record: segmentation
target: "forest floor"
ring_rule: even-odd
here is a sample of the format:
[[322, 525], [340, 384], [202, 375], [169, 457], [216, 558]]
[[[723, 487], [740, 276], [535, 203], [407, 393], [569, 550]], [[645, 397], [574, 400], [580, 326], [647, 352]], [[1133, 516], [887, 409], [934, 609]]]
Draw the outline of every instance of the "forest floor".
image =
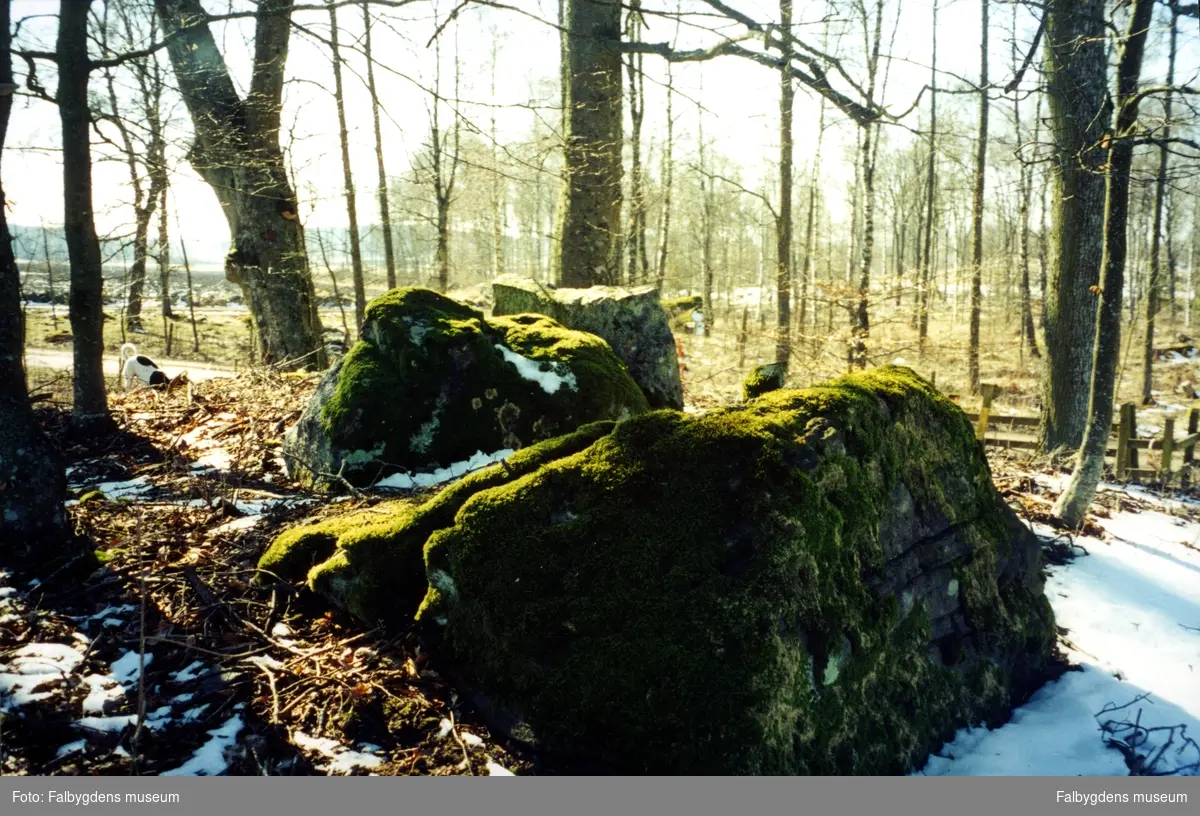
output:
[[[285, 476], [278, 448], [283, 431], [297, 418], [319, 375], [291, 376], [251, 370], [230, 377], [202, 380], [167, 395], [141, 390], [109, 397], [119, 430], [82, 444], [65, 442], [73, 522], [100, 562], [68, 564], [54, 575], [32, 582], [0, 570], [0, 774], [554, 774], [572, 769], [546, 766], [490, 729], [440, 672], [415, 629], [368, 628], [287, 584], [253, 585], [258, 557], [276, 534], [300, 520], [379, 502], [382, 495], [320, 496], [302, 490]], [[996, 486], [1045, 543], [1049, 594], [1060, 624], [1060, 647], [1077, 669], [1046, 685], [1000, 729], [966, 729], [925, 763], [924, 774], [1066, 774], [1197, 773], [1200, 763], [1200, 623], [1200, 493], [1104, 484], [1081, 535], [1069, 536], [1052, 527], [1049, 511], [1066, 471], [1025, 452], [988, 450]], [[743, 355], [736, 337], [681, 335], [688, 411], [700, 411], [734, 401], [743, 373], [769, 352], [762, 338]], [[70, 373], [44, 368], [31, 372], [32, 390], [45, 393], [38, 412], [53, 439], [65, 440]], [[1013, 374], [1000, 408], [1032, 413], [1037, 378], [1025, 368]], [[1188, 402], [1170, 403], [1170, 380], [1195, 376], [1200, 363], [1186, 357], [1161, 372], [1165, 412]], [[795, 379], [818, 378], [816, 365]]]

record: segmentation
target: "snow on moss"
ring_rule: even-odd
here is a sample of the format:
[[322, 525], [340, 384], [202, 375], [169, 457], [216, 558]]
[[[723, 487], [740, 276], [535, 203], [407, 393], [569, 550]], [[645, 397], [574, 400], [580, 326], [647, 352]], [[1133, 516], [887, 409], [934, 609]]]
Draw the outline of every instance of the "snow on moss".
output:
[[[551, 370], [542, 370], [543, 363], [525, 357], [499, 344], [495, 344], [495, 348], [502, 354], [506, 361], [513, 364], [523, 378], [538, 383], [547, 394], [555, 394], [564, 383], [573, 391], [578, 391], [578, 385], [575, 377], [565, 365], [550, 363]], [[566, 369], [566, 374], [560, 374], [555, 368]]]

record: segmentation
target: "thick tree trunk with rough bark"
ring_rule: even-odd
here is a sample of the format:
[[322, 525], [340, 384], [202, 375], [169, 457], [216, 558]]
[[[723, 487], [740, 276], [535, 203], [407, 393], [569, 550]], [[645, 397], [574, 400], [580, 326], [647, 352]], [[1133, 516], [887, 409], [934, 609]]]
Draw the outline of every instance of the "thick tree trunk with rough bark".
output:
[[1147, 31], [1152, 18], [1154, 0], [1135, 0], [1118, 62], [1114, 121], [1110, 132], [1111, 146], [1108, 152], [1104, 228], [1103, 264], [1100, 282], [1100, 301], [1093, 347], [1093, 364], [1086, 429], [1076, 468], [1054, 507], [1054, 512], [1071, 527], [1080, 525], [1093, 498], [1101, 477], [1111, 429], [1117, 365], [1120, 351], [1121, 315], [1127, 247], [1126, 228], [1138, 103], [1137, 95]]
[[[0, 206], [0, 542], [0, 558], [8, 563], [31, 556], [42, 558], [52, 554], [67, 537], [69, 526], [62, 504], [67, 492], [63, 458], [39, 427], [29, 402], [22, 358], [24, 341], [19, 275], [7, 222], [7, 208]], [[11, 113], [14, 89], [10, 45], [10, 0], [0, 0], [0, 159]], [[81, 3], [85, 27], [87, 8]], [[0, 188], [0, 201], [6, 200]]]
[[241, 285], [262, 345], [263, 362], [288, 369], [326, 366], [309, 265], [304, 249], [296, 197], [289, 180], [279, 142], [281, 99], [290, 31], [291, 0], [262, 0], [256, 25], [253, 70], [247, 99], [240, 98], [208, 25], [194, 23], [206, 14], [199, 0], [153, 0], [165, 34], [171, 38], [167, 48], [182, 95], [190, 113], [196, 136], [188, 159], [217, 195], [231, 230], [232, 247], [226, 258], [226, 278]]
[[622, 109], [621, 4], [590, 0], [567, 0], [565, 14], [566, 64], [564, 68], [564, 178], [558, 236], [560, 284], [569, 288], [619, 283], [621, 239], [623, 114]]
[[62, 0], [56, 51], [59, 77], [56, 100], [61, 120], [64, 194], [64, 230], [70, 262], [70, 322], [72, 327], [74, 360], [72, 426], [77, 432], [90, 433], [102, 431], [112, 424], [103, 372], [103, 285], [100, 248], [94, 222], [90, 149], [90, 117], [88, 85], [91, 68], [87, 52], [87, 28], [89, 3]]
[[1042, 407], [1042, 446], [1048, 450], [1079, 447], [1087, 423], [1097, 299], [1091, 288], [1098, 284], [1103, 248], [1105, 181], [1100, 168], [1106, 158], [1103, 151], [1095, 148], [1106, 127], [1107, 76], [1105, 6], [1104, 0], [1057, 0], [1048, 10], [1045, 37], [1045, 71], [1050, 132], [1055, 148], [1052, 189], [1052, 226], [1045, 312], [1046, 371]]

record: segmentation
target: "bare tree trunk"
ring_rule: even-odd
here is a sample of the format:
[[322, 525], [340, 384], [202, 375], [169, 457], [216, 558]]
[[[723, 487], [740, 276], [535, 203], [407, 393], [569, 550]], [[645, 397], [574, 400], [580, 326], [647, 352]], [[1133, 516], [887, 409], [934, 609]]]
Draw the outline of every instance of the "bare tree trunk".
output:
[[663, 151], [662, 168], [663, 200], [659, 232], [659, 251], [656, 278], [657, 288], [661, 294], [665, 284], [666, 269], [669, 253], [674, 160], [673, 74], [671, 64], [667, 62], [666, 105], [666, 118], [667, 126], [666, 139]]
[[[1048, 294], [1047, 271], [1048, 252], [1047, 227], [1047, 207], [1046, 194], [1049, 184], [1048, 178], [1044, 177], [1040, 188], [1039, 209], [1038, 252], [1040, 304], [1039, 313], [1039, 327], [1045, 332]], [[1035, 112], [1034, 144], [1040, 144], [1041, 134], [1041, 117], [1043, 93], [1039, 91], [1037, 95], [1037, 100]], [[1030, 183], [1032, 185], [1032, 173]]]
[[[700, 193], [702, 201], [701, 247], [702, 255], [701, 262], [703, 281], [703, 310], [706, 331], [711, 331], [715, 321], [715, 312], [712, 300], [712, 293], [714, 272], [712, 262], [712, 237], [714, 213], [712, 187], [709, 177], [710, 169], [706, 160], [707, 153], [703, 129], [703, 109], [697, 102], [699, 167], [700, 179]], [[763, 286], [760, 280], [760, 293]], [[760, 320], [762, 312], [760, 307]]]
[[[646, 217], [642, 154], [642, 127], [645, 111], [644, 82], [644, 54], [630, 53], [627, 58], [628, 85], [631, 128], [630, 203], [626, 241], [628, 245], [627, 280], [632, 284], [648, 279], [648, 261], [646, 253]], [[641, 10], [641, 0], [631, 0], [627, 20], [628, 40], [639, 41], [644, 23]]]
[[364, 0], [362, 7], [364, 20], [364, 51], [367, 63], [368, 90], [371, 98], [378, 179], [378, 198], [383, 238], [388, 290], [394, 289], [397, 285], [392, 227], [387, 190], [387, 182], [381, 133], [380, 118], [380, 104], [376, 90], [371, 35], [371, 23], [372, 19], [369, 0]]
[[[440, 38], [435, 47], [436, 67], [433, 105], [431, 113], [431, 170], [436, 212], [436, 252], [435, 257], [438, 291], [445, 293], [450, 290], [450, 249], [449, 212], [453, 198], [461, 155], [461, 119], [455, 111], [452, 132], [453, 148], [451, 156], [447, 157], [443, 134], [440, 128], [441, 86]], [[457, 100], [460, 83], [460, 63], [456, 50], [455, 61], [455, 97]]]
[[181, 93], [190, 113], [197, 136], [188, 159], [217, 195], [229, 223], [233, 246], [226, 259], [226, 278], [241, 285], [258, 330], [264, 362], [288, 369], [326, 366], [309, 267], [303, 250], [296, 197], [286, 174], [279, 139], [281, 103], [293, 0], [264, 0], [259, 4], [255, 30], [254, 65], [247, 99], [240, 99], [211, 32], [201, 0], [154, 0]]
[[[868, 124], [862, 128], [863, 203], [863, 228], [857, 302], [852, 329], [851, 367], [865, 368], [867, 364], [867, 345], [870, 333], [869, 307], [871, 271], [874, 260], [874, 240], [875, 202], [874, 183], [877, 152], [877, 143], [872, 138], [872, 128], [875, 138], [879, 138], [879, 124]], [[883, 12], [883, 0], [877, 0], [873, 40], [868, 59], [868, 77], [865, 98], [868, 107], [874, 107], [882, 32]], [[864, 36], [869, 24], [864, 19]], [[866, 11], [865, 6], [861, 11], [865, 19]]]
[[[164, 320], [174, 319], [173, 308], [171, 303], [170, 286], [170, 262], [169, 225], [166, 205], [168, 192], [167, 187], [164, 182], [158, 208], [159, 220], [157, 242], [157, 261], [159, 269], [159, 275], [161, 306], [161, 313]], [[165, 183], [166, 171], [165, 167], [160, 171]]]
[[[776, 277], [777, 311], [775, 362], [787, 367], [790, 357], [791, 298], [792, 212], [793, 114], [795, 91], [790, 73], [780, 71], [780, 160], [779, 164], [780, 184], [779, 208], [776, 221], [777, 242], [777, 273]], [[790, 35], [792, 23], [792, 0], [780, 0], [780, 24], [783, 31]], [[790, 61], [791, 52], [789, 47], [783, 51], [782, 59], [786, 65]]]
[[[1018, 199], [1021, 332], [1033, 358], [1040, 357], [1032, 310], [1030, 263], [1030, 199], [1032, 195], [1032, 172], [1021, 153], [1022, 141], [1020, 95], [1018, 90], [1013, 97], [1014, 128], [1019, 174]], [[1015, 71], [1019, 65], [1016, 46], [1017, 20], [1017, 8], [1014, 4], [1011, 54]]]
[[1046, 11], [1045, 66], [1051, 135], [1055, 145], [1053, 188], [1053, 221], [1045, 322], [1046, 369], [1041, 443], [1048, 450], [1079, 447], [1088, 418], [1088, 391], [1092, 375], [1091, 345], [1096, 325], [1096, 297], [1091, 288], [1098, 283], [1103, 245], [1105, 187], [1100, 167], [1106, 158], [1096, 148], [1106, 127], [1107, 74], [1105, 8], [1103, 0], [1058, 0]]
[[[821, 156], [825, 126], [825, 100], [822, 96], [819, 101], [818, 130], [809, 185], [808, 206], [805, 235], [803, 260], [801, 265], [802, 273], [801, 294], [799, 306], [799, 332], [802, 336], [805, 333], [809, 315], [809, 291], [815, 289], [815, 223], [817, 200], [817, 193], [821, 167]], [[815, 305], [812, 310], [815, 319]]]
[[[161, 108], [163, 84], [156, 54], [131, 61], [130, 67], [138, 85], [139, 127], [146, 134], [143, 138], [144, 156], [136, 150], [130, 129], [119, 108], [112, 69], [105, 69], [108, 98], [130, 174], [131, 187], [134, 194], [133, 208], [135, 216], [134, 257], [130, 272], [124, 312], [125, 327], [130, 332], [140, 330], [143, 295], [149, 251], [149, 232], [151, 222], [168, 183], [165, 162], [165, 138]], [[132, 48], [137, 41], [130, 10], [122, 6], [117, 6], [126, 42]], [[150, 14], [149, 25], [150, 40], [157, 37], [158, 28], [156, 19]], [[139, 162], [144, 165], [150, 182], [148, 190], [144, 188]], [[107, 30], [101, 36], [107, 37]]]
[[366, 299], [364, 273], [358, 225], [356, 196], [351, 166], [344, 100], [336, 7], [333, 0], [327, 0], [331, 27], [330, 44], [335, 84], [334, 95], [338, 118], [346, 208], [349, 225], [349, 240], [355, 301], [356, 328], [360, 331], [365, 317]]
[[919, 356], [924, 360], [928, 336], [929, 290], [932, 278], [931, 255], [933, 233], [934, 207], [936, 191], [937, 103], [937, 24], [938, 0], [933, 1], [931, 37], [932, 35], [930, 125], [928, 163], [926, 182], [926, 209], [924, 217], [924, 233], [919, 286], [917, 295], [918, 305], [917, 315]]
[[564, 185], [560, 201], [562, 210], [557, 237], [560, 245], [559, 278], [562, 286], [577, 287], [617, 283], [620, 271], [622, 188], [622, 61], [618, 46], [621, 39], [621, 4], [586, 0], [567, 0], [565, 12], [566, 62], [564, 73]]
[[349, 344], [352, 336], [349, 330], [345, 309], [341, 297], [339, 284], [329, 261], [324, 240], [321, 231], [317, 228], [316, 233], [318, 246], [323, 264], [330, 279], [335, 300], [338, 306], [341, 318], [345, 344]]
[[1200, 205], [1193, 199], [1191, 232], [1189, 245], [1188, 280], [1185, 303], [1185, 326], [1190, 329], [1192, 325], [1192, 310], [1196, 287], [1196, 277], [1197, 245], [1200, 241]]
[[[32, 555], [41, 558], [51, 557], [67, 537], [70, 528], [62, 504], [67, 491], [63, 458], [40, 428], [28, 399], [26, 380], [22, 359], [24, 344], [19, 275], [7, 221], [7, 208], [0, 205], [0, 481], [5, 487], [0, 493], [0, 538], [4, 543], [0, 551], [7, 563]], [[3, 150], [11, 113], [13, 84], [11, 49], [10, 1], [0, 0], [0, 158]], [[87, 7], [83, 4], [81, 15], [85, 36]], [[83, 37], [70, 41], [70, 45], [83, 44]], [[78, 20], [66, 20], [78, 27]], [[7, 201], [0, 189], [0, 201]]]
[[1111, 430], [1116, 374], [1120, 348], [1121, 312], [1127, 244], [1126, 237], [1128, 202], [1138, 104], [1137, 92], [1147, 33], [1152, 16], [1154, 0], [1135, 0], [1118, 62], [1115, 108], [1107, 166], [1103, 263], [1100, 284], [1100, 300], [1093, 351], [1094, 362], [1089, 399], [1089, 417], [1076, 468], [1054, 507], [1054, 512], [1071, 528], [1082, 523], [1100, 480]]
[[91, 65], [87, 52], [87, 24], [90, 4], [62, 0], [56, 54], [59, 76], [56, 100], [61, 120], [64, 182], [64, 228], [70, 261], [70, 320], [73, 334], [74, 362], [72, 425], [76, 431], [87, 433], [105, 431], [113, 425], [108, 408], [103, 370], [103, 284], [100, 247], [94, 224], [90, 151], [90, 116], [87, 91]]
[[977, 394], [980, 388], [980, 330], [982, 299], [981, 285], [982, 281], [985, 175], [988, 126], [988, 29], [989, 23], [988, 0], [981, 0], [981, 63], [979, 109], [979, 122], [973, 207], [972, 211], [973, 237], [970, 331], [968, 355], [968, 376], [970, 393]]
[[[491, 162], [492, 166], [491, 183], [492, 237], [493, 273], [496, 277], [505, 273], [503, 235], [503, 226], [506, 203], [501, 193], [501, 175], [499, 168], [495, 107], [491, 112]], [[493, 38], [491, 61], [491, 95], [495, 99], [495, 84], [497, 57], [496, 39]]]
[[[1168, 183], [1169, 157], [1168, 141], [1171, 135], [1172, 95], [1167, 93], [1164, 102], [1164, 113], [1165, 123], [1159, 148], [1159, 160], [1153, 212], [1153, 224], [1150, 241], [1150, 271], [1146, 303], [1146, 329], [1143, 354], [1142, 405], [1153, 405], [1152, 386], [1155, 331], [1160, 298], [1161, 278], [1161, 250], [1163, 222], [1164, 200]], [[1173, 6], [1171, 19], [1167, 77], [1166, 86], [1174, 86], [1176, 53], [1178, 13]], [[1175, 289], [1173, 273], [1170, 277], [1171, 290]], [[1169, 227], [1166, 241], [1170, 245], [1171, 235]], [[1170, 300], [1174, 311], [1174, 297], [1172, 292]]]

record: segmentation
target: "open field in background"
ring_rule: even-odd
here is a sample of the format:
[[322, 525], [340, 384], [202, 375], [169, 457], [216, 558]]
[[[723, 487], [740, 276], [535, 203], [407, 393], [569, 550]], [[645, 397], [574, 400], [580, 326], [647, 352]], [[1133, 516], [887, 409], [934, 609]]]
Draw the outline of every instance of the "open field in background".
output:
[[[226, 281], [220, 268], [193, 269], [197, 344], [193, 336], [184, 287], [173, 286], [175, 320], [164, 324], [154, 274], [148, 275], [141, 333], [123, 332], [119, 302], [106, 304], [105, 346], [115, 360], [122, 342], [131, 342], [149, 356], [241, 370], [252, 366], [249, 313], [240, 303], [240, 289]], [[754, 286], [724, 287], [715, 293], [715, 321], [704, 336], [696, 336], [679, 321], [673, 326], [683, 349], [684, 383], [688, 402], [700, 406], [725, 404], [738, 400], [742, 381], [754, 366], [774, 359], [774, 293]], [[966, 394], [969, 304], [969, 293], [948, 276], [931, 299], [929, 337], [924, 356], [920, 354], [913, 320], [916, 289], [906, 284], [898, 297], [890, 280], [877, 286], [871, 308], [871, 334], [868, 350], [872, 364], [901, 363], [930, 378], [947, 394], [958, 395], [963, 408], [976, 409], [980, 399]], [[1020, 340], [1017, 293], [985, 286], [981, 339], [981, 374], [983, 381], [997, 384], [1001, 390], [992, 408], [993, 415], [1038, 413], [1043, 360], [1032, 356]], [[787, 385], [800, 388], [845, 373], [849, 332], [846, 308], [817, 293], [802, 331], [793, 317], [792, 362]], [[1163, 351], [1153, 370], [1156, 405], [1139, 409], [1138, 422], [1146, 431], [1159, 430], [1167, 412], [1182, 416], [1191, 402], [1181, 384], [1200, 384], [1200, 361], [1189, 356], [1190, 341], [1181, 294], [1174, 321], [1165, 302], [1157, 321], [1156, 346]], [[332, 340], [346, 328], [355, 336], [352, 280], [348, 270], [337, 269], [337, 285], [344, 311], [338, 308], [328, 270], [316, 267], [314, 277], [322, 322]], [[66, 305], [26, 303], [28, 348], [71, 351]], [[1138, 326], [1131, 332], [1125, 325], [1117, 402], [1140, 402], [1144, 307], [1138, 307]], [[480, 307], [490, 303], [490, 283], [481, 281], [452, 289], [450, 294]], [[387, 289], [381, 269], [367, 273], [367, 298], [375, 298]], [[45, 292], [43, 267], [35, 267], [22, 284], [27, 292]], [[108, 268], [106, 275], [110, 300], [121, 291], [121, 275]], [[56, 271], [56, 294], [66, 295], [65, 269]], [[667, 298], [699, 292], [695, 289], [668, 286]], [[173, 282], [183, 284], [182, 272], [173, 272]], [[174, 332], [168, 355], [166, 330]], [[47, 377], [60, 378], [63, 372], [47, 370]], [[1040, 311], [1040, 301], [1034, 300], [1035, 317]]]

